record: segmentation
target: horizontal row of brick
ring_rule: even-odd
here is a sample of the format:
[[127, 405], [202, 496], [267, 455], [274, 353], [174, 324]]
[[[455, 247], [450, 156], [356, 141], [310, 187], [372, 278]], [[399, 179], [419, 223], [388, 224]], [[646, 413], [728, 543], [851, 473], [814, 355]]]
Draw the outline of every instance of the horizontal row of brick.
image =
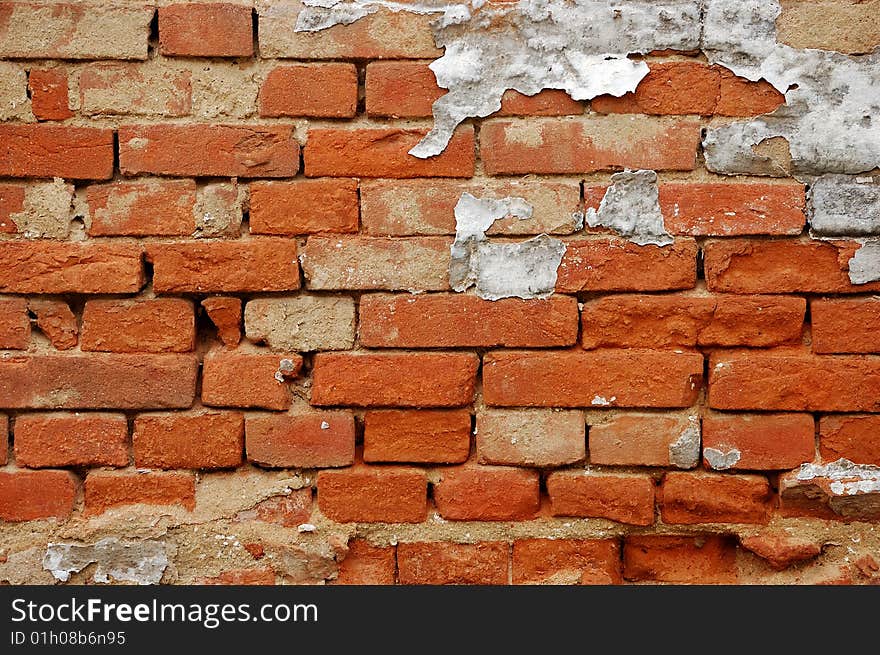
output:
[[[126, 466], [132, 463], [139, 468], [211, 470], [236, 467], [246, 459], [267, 468], [326, 468], [351, 466], [356, 460], [355, 415], [348, 410], [290, 414], [247, 414], [211, 411], [141, 414], [134, 417], [131, 440], [126, 415], [111, 413], [28, 413], [13, 419], [15, 465], [27, 468]], [[475, 458], [482, 464], [549, 468], [585, 463], [607, 466], [696, 467], [698, 456], [675, 456], [677, 444], [690, 437], [687, 448], [699, 455], [701, 431], [703, 449], [739, 452], [739, 459], [724, 470], [790, 470], [815, 459], [815, 419], [809, 414], [707, 414], [702, 417], [678, 414], [627, 413], [587, 419], [579, 410], [483, 410], [478, 411], [475, 420]], [[468, 410], [372, 410], [363, 414], [363, 462], [374, 463], [463, 464], [471, 455], [472, 416]], [[822, 460], [831, 461], [844, 457], [858, 463], [880, 465], [880, 416], [863, 414], [821, 416], [818, 423], [819, 450]], [[0, 434], [8, 433], [8, 419], [0, 414]], [[1, 448], [0, 466], [6, 463], [7, 448]], [[709, 470], [714, 464], [704, 458], [703, 465]]]
[[[300, 252], [296, 241], [280, 237], [259, 237], [243, 240], [203, 240], [141, 243], [125, 240], [106, 242], [0, 241], [0, 292], [26, 294], [77, 293], [82, 294], [135, 293], [145, 285], [144, 255], [153, 265], [153, 289], [158, 293], [183, 293], [289, 291], [301, 288], [300, 260], [309, 290], [382, 290], [449, 291], [450, 238], [439, 237], [410, 237], [312, 236]], [[564, 293], [595, 291], [658, 291], [692, 289], [697, 285], [697, 259], [702, 252], [707, 288], [713, 292], [748, 294], [813, 293], [863, 293], [880, 290], [880, 283], [854, 284], [848, 279], [849, 262], [860, 245], [850, 241], [751, 240], [741, 239], [708, 242], [699, 248], [695, 241], [681, 238], [668, 247], [638, 246], [621, 238], [570, 238], [558, 270], [556, 292]]]
[[[356, 342], [367, 348], [564, 347], [579, 343], [586, 349], [608, 348], [761, 347], [801, 344], [807, 302], [803, 298], [783, 296], [610, 295], [578, 304], [574, 297], [560, 295], [544, 300], [505, 299], [491, 302], [465, 294], [367, 294], [360, 297], [357, 309], [352, 297], [303, 294], [294, 297], [252, 299], [245, 303], [234, 297], [210, 297], [202, 305], [221, 302], [233, 309], [230, 328], [239, 329], [243, 303], [245, 333], [252, 343], [266, 343], [272, 350], [302, 352], [351, 349]], [[57, 349], [66, 350], [78, 345], [82, 351], [167, 353], [194, 351], [196, 339], [195, 303], [183, 298], [107, 299], [85, 301], [80, 328], [76, 317], [64, 301], [7, 296], [0, 298], [0, 349], [25, 350], [31, 346], [31, 313]], [[880, 352], [875, 335], [880, 323], [880, 300], [873, 298], [817, 299], [810, 300], [812, 351], [820, 354]]]

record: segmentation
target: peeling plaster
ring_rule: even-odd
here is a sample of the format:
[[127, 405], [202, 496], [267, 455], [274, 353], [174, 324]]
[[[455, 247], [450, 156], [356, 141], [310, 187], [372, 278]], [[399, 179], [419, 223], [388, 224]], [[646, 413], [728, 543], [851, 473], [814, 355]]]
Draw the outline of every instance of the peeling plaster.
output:
[[163, 542], [150, 541], [125, 542], [113, 537], [98, 540], [95, 544], [72, 543], [49, 543], [43, 558], [43, 568], [51, 572], [55, 579], [63, 582], [67, 581], [72, 573], [77, 573], [93, 564], [97, 565], [91, 579], [97, 583], [108, 583], [112, 581], [131, 582], [143, 585], [159, 583], [169, 562], [166, 546]]
[[741, 458], [741, 451], [735, 448], [731, 447], [726, 451], [719, 449], [709, 447], [704, 449], [703, 454], [710, 467], [716, 470], [727, 470], [734, 467], [738, 463]]
[[668, 448], [669, 460], [671, 464], [679, 468], [686, 469], [694, 468], [699, 462], [701, 439], [700, 418], [696, 416], [688, 416], [689, 425], [674, 442], [670, 444]]
[[875, 184], [874, 178], [870, 176], [825, 175], [814, 180], [810, 188], [810, 222], [813, 233], [822, 236], [865, 236], [880, 235], [880, 177]]
[[495, 221], [511, 217], [527, 221], [532, 215], [532, 208], [523, 198], [513, 197], [498, 199], [479, 199], [468, 193], [463, 193], [455, 207], [456, 235], [451, 248], [451, 259], [449, 268], [450, 284], [455, 291], [463, 292], [472, 287], [480, 298], [491, 300], [511, 297], [528, 298], [545, 298], [553, 293], [557, 279], [557, 271], [567, 246], [560, 240], [543, 234], [523, 242], [492, 242], [485, 235]]
[[809, 481], [819, 478], [832, 481], [829, 487], [832, 493], [839, 495], [851, 495], [873, 493], [880, 493], [880, 467], [874, 465], [856, 464], [849, 460], [842, 458], [827, 464], [820, 464], [806, 463], [801, 465], [796, 477], [800, 481]]
[[862, 245], [856, 251], [853, 257], [848, 261], [850, 281], [854, 284], [864, 284], [876, 281], [880, 281], [880, 239], [874, 239], [870, 240], [860, 240]]
[[611, 175], [612, 184], [606, 192], [598, 209], [588, 208], [585, 214], [585, 222], [592, 227], [608, 227], [638, 245], [649, 245], [666, 246], [673, 243], [673, 237], [666, 231], [660, 206], [656, 172], [647, 170], [627, 171]]

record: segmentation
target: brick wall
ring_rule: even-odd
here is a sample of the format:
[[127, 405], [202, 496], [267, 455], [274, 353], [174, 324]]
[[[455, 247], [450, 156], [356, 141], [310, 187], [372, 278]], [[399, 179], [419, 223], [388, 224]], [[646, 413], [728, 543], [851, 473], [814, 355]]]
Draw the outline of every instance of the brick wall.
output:
[[[431, 103], [441, 95], [428, 64], [439, 56], [426, 16], [382, 11], [346, 26], [310, 33], [294, 32], [299, 0], [267, 0], [254, 3], [6, 2], [0, 8], [0, 425], [9, 442], [0, 449], [0, 582], [89, 581], [92, 563], [111, 565], [114, 550], [93, 547], [99, 538], [168, 560], [158, 573], [141, 572], [121, 581], [244, 583], [816, 583], [877, 581], [880, 443], [880, 283], [854, 284], [846, 274], [858, 242], [811, 240], [807, 222], [809, 181], [783, 175], [713, 175], [703, 165], [701, 128], [775, 111], [786, 99], [766, 82], [749, 82], [691, 52], [654, 52], [645, 58], [651, 70], [633, 93], [578, 102], [556, 89], [528, 97], [509, 90], [495, 115], [461, 124], [443, 154], [423, 160], [406, 154], [431, 127]], [[502, 220], [490, 232], [514, 241], [546, 231], [566, 244], [555, 291], [549, 298], [489, 300], [452, 290], [449, 275], [455, 204], [464, 192], [485, 197], [521, 196], [535, 208], [533, 224]], [[616, 170], [654, 169], [670, 246], [638, 245], [607, 229], [576, 226], [571, 217], [599, 206]], [[864, 53], [880, 41], [860, 2], [784, 2], [779, 35], [793, 45]], [[863, 481], [853, 493], [836, 488]]]

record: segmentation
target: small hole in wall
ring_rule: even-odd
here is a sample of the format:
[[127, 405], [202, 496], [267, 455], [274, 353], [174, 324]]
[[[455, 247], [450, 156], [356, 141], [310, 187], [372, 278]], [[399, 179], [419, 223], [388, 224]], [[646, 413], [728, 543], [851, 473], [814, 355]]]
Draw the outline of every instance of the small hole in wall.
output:
[[704, 252], [702, 248], [700, 248], [697, 253], [696, 264], [696, 276], [698, 280], [705, 280], [705, 261]]

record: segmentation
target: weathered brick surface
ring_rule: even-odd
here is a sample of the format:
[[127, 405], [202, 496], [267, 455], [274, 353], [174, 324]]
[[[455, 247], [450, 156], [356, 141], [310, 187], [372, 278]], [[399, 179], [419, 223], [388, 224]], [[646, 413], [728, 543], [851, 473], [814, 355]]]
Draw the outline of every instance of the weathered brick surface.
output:
[[124, 414], [94, 413], [41, 413], [18, 416], [14, 430], [15, 455], [18, 466], [33, 468], [85, 466], [125, 466], [129, 463], [128, 447], [128, 424]]
[[100, 514], [110, 509], [134, 505], [178, 506], [190, 511], [195, 508], [195, 478], [192, 474], [180, 472], [94, 471], [87, 475], [84, 485], [84, 493], [85, 513], [90, 514]]
[[91, 300], [87, 302], [83, 311], [83, 323], [81, 349], [88, 351], [125, 352], [185, 352], [193, 350], [195, 345], [195, 329], [194, 310], [191, 302], [187, 300], [167, 298], [141, 301]]
[[514, 542], [512, 556], [512, 580], [514, 584], [565, 584], [598, 585], [618, 584], [622, 582], [621, 574], [620, 549], [617, 542], [613, 540], [543, 539], [522, 539]]
[[623, 523], [646, 526], [654, 523], [654, 484], [650, 476], [638, 474], [605, 474], [576, 470], [554, 472], [548, 476], [547, 487], [552, 513], [557, 516], [569, 516], [591, 518], [603, 518]]
[[507, 467], [473, 466], [448, 467], [441, 472], [439, 481], [434, 484], [434, 501], [441, 516], [447, 520], [505, 521], [526, 520], [532, 518], [539, 508], [540, 498], [539, 487], [540, 479], [537, 471]]
[[317, 483], [319, 508], [325, 516], [339, 522], [368, 522], [417, 523], [425, 520], [427, 497], [427, 482], [424, 472], [419, 469], [404, 467], [371, 466], [336, 470], [323, 470], [319, 473]]
[[344, 118], [354, 116], [357, 108], [358, 90], [358, 81], [357, 70], [353, 64], [341, 63], [278, 66], [269, 73], [259, 92], [260, 116], [277, 117], [285, 116], [296, 117], [304, 116], [311, 117]]
[[247, 6], [225, 3], [183, 3], [158, 8], [159, 49], [162, 54], [172, 56], [216, 57], [240, 56], [249, 57], [253, 52], [253, 44], [251, 20], [251, 9]]
[[255, 182], [250, 185], [250, 231], [255, 234], [296, 235], [328, 232], [333, 233], [350, 233], [358, 231], [358, 185], [355, 179], [315, 179], [284, 182]]
[[139, 467], [167, 469], [184, 468], [200, 469], [231, 468], [241, 464], [244, 435], [244, 417], [239, 413], [204, 412], [193, 414], [141, 414], [134, 420], [132, 437], [135, 465]]
[[196, 200], [196, 183], [192, 180], [147, 179], [142, 181], [90, 185], [85, 189], [88, 209], [87, 230], [90, 236], [170, 236], [191, 234], [195, 227], [193, 212]]
[[247, 454], [249, 460], [265, 466], [303, 468], [321, 468], [347, 466], [353, 464], [355, 444], [355, 432], [354, 417], [349, 412], [322, 412], [313, 414], [248, 416], [245, 427]]
[[114, 156], [113, 134], [112, 130], [87, 127], [72, 127], [52, 125], [20, 125], [6, 124], [0, 126], [0, 175], [11, 177], [61, 177], [71, 179], [108, 179], [113, 176]]
[[467, 410], [374, 410], [366, 413], [364, 419], [364, 460], [368, 462], [418, 462], [447, 464], [464, 462], [470, 454], [471, 416]]

